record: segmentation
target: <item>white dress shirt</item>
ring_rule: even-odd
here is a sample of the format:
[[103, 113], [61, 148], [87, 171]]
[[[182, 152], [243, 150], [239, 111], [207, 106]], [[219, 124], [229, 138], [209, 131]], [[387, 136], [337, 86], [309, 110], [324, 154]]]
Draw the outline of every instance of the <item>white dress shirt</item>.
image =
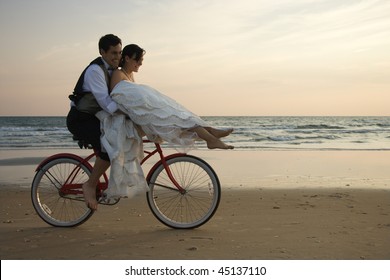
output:
[[[104, 72], [100, 66], [96, 64], [92, 64], [94, 65], [89, 66], [85, 73], [83, 87], [83, 91], [88, 92], [92, 92], [92, 93], [100, 106], [103, 110], [111, 114], [118, 110], [118, 104], [112, 100], [109, 94], [109, 90], [107, 84]], [[103, 60], [105, 66], [108, 70], [109, 65]], [[111, 75], [110, 69], [109, 72]]]

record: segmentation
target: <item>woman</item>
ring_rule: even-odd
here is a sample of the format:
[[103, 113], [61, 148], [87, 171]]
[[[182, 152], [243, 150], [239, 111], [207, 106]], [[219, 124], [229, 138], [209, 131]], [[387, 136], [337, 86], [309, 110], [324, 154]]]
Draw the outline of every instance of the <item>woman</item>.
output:
[[202, 139], [206, 141], [208, 149], [233, 149], [234, 147], [226, 144], [219, 139], [226, 136], [233, 131], [232, 129], [224, 130], [216, 129], [209, 126], [199, 117], [189, 111], [172, 99], [145, 85], [140, 85], [135, 83], [133, 73], [137, 71], [142, 64], [145, 51], [135, 44], [131, 44], [123, 48], [120, 65], [121, 69], [113, 72], [110, 85], [111, 95], [112, 99], [118, 104], [120, 109], [128, 115], [135, 124], [139, 126], [143, 133], [145, 133], [149, 140], [156, 142], [165, 141], [185, 148], [193, 145], [195, 140]]

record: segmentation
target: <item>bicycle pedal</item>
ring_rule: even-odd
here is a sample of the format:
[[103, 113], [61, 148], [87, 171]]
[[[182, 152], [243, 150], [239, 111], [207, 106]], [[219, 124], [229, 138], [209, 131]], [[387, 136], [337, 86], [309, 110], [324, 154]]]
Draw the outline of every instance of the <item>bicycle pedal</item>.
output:
[[103, 193], [101, 197], [98, 199], [98, 203], [104, 205], [113, 205], [119, 202], [120, 198], [109, 198], [108, 199], [107, 194]]

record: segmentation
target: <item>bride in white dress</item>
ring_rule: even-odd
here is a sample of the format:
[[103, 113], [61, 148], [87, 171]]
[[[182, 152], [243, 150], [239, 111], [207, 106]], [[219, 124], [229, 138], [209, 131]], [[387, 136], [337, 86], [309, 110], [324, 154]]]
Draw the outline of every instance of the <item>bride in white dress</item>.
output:
[[233, 146], [227, 144], [219, 139], [232, 133], [232, 129], [223, 130], [210, 127], [206, 122], [170, 98], [160, 93], [149, 86], [136, 84], [133, 78], [133, 72], [137, 72], [143, 61], [144, 50], [136, 45], [128, 45], [122, 50], [121, 69], [113, 71], [110, 85], [111, 97], [118, 105], [121, 112], [110, 114], [102, 110], [96, 114], [101, 123], [101, 143], [109, 155], [111, 164], [109, 184], [105, 192], [107, 199], [122, 197], [133, 197], [138, 191], [149, 190], [141, 165], [144, 154], [142, 140], [142, 136], [146, 135], [149, 140], [157, 143], [166, 142], [181, 152], [186, 152], [192, 148], [196, 140], [203, 139], [210, 149], [233, 149]]
[[115, 70], [112, 74], [110, 87], [113, 100], [118, 103], [120, 109], [128, 115], [131, 119], [150, 140], [156, 142], [166, 142], [183, 147], [191, 147], [198, 138], [206, 141], [208, 149], [233, 149], [234, 147], [223, 142], [220, 138], [227, 136], [234, 130], [230, 129], [224, 130], [210, 127], [205, 121], [182, 106], [172, 99], [162, 94], [149, 86], [134, 83], [133, 72], [137, 72], [142, 63], [145, 51], [137, 45], [132, 44], [124, 47], [120, 64], [121, 70]]

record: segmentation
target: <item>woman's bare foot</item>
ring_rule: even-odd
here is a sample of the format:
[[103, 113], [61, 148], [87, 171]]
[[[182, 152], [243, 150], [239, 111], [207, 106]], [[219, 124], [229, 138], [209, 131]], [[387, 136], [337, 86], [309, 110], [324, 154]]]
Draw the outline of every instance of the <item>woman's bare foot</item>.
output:
[[223, 142], [217, 138], [216, 138], [213, 140], [207, 141], [207, 147], [210, 149], [234, 149], [234, 146], [228, 145]]
[[94, 186], [90, 187], [92, 186], [87, 182], [82, 185], [82, 186], [84, 198], [87, 206], [89, 208], [92, 210], [97, 210], [98, 203], [96, 199], [96, 187]]
[[221, 138], [225, 137], [229, 135], [233, 132], [233, 129], [218, 129], [210, 127], [206, 127], [208, 128], [205, 128], [208, 132], [217, 138]]
[[[207, 129], [203, 127], [196, 127], [188, 131], [195, 132], [198, 136], [200, 138], [207, 142], [207, 147], [210, 149], [233, 149], [234, 147], [230, 145], [228, 145], [223, 142], [217, 137], [214, 135]], [[231, 132], [232, 131], [228, 132], [231, 133]]]

